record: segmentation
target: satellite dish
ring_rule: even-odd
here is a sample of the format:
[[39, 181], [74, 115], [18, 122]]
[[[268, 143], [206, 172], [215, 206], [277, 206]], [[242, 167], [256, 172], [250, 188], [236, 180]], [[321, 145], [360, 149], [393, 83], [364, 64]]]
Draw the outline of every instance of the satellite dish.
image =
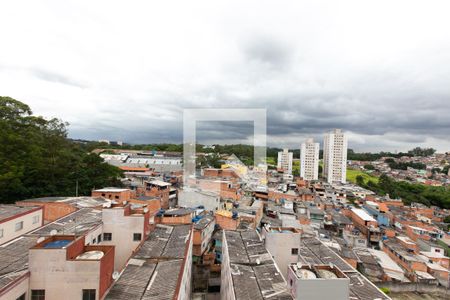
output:
[[126, 199], [125, 201], [122, 202], [124, 206], [125, 205], [127, 204], [127, 203]]
[[261, 262], [259, 258], [256, 259], [256, 264], [259, 265], [260, 265]]
[[115, 271], [114, 271], [112, 275], [112, 278], [115, 280], [119, 278], [119, 272]]
[[147, 213], [149, 211], [148, 208], [144, 208], [143, 212], [144, 210], [144, 213]]
[[50, 235], [53, 236], [57, 234], [57, 230], [54, 229], [50, 231]]
[[38, 238], [37, 242], [38, 244], [44, 241], [45, 239], [45, 237], [41, 237], [39, 238]]

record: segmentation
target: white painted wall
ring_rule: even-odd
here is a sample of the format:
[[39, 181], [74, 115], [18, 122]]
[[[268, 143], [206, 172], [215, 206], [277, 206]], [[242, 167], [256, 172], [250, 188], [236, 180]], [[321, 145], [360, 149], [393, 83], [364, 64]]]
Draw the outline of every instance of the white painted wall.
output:
[[103, 233], [112, 233], [112, 241], [102, 241], [101, 245], [115, 245], [115, 254], [114, 271], [120, 271], [125, 267], [126, 263], [131, 256], [133, 252], [139, 245], [142, 241], [133, 241], [133, 233], [141, 233], [143, 239], [145, 238], [144, 233], [144, 215], [136, 215], [124, 216], [124, 207], [118, 207], [116, 208], [107, 208], [102, 210], [103, 229]]
[[184, 188], [186, 189], [179, 190], [178, 199], [178, 205], [181, 207], [196, 207], [202, 205], [206, 208], [204, 210], [215, 211], [221, 208], [220, 196], [213, 193], [205, 192], [192, 189]]
[[5, 300], [15, 300], [25, 293], [26, 294], [26, 298], [24, 299], [30, 299], [29, 290], [29, 276], [26, 276], [16, 283], [14, 287], [9, 290], [4, 294], [0, 294], [0, 299]]
[[186, 300], [191, 299], [191, 295], [192, 273], [191, 274], [192, 268], [192, 260], [193, 238], [193, 233], [192, 230], [189, 236], [190, 238], [188, 242], [188, 249], [187, 254], [185, 258], [186, 259], [185, 263], [179, 291], [177, 299], [180, 300]]
[[96, 289], [97, 298], [98, 300], [100, 273], [100, 261], [66, 261], [66, 249], [31, 249], [29, 255], [30, 285], [30, 290], [39, 289], [44, 289], [46, 300], [73, 299], [82, 299], [82, 289]]
[[274, 259], [282, 274], [284, 278], [287, 278], [288, 270], [288, 265], [298, 262], [298, 254], [292, 254], [292, 249], [295, 248], [299, 251], [301, 244], [300, 240], [301, 234], [292, 232], [293, 233], [275, 232], [267, 231], [265, 227], [262, 231], [265, 231], [265, 244], [266, 248], [270, 253]]
[[[0, 244], [2, 244], [12, 240], [20, 236], [38, 228], [41, 227], [42, 223], [43, 213], [42, 209], [38, 210], [19, 217], [10, 220], [2, 223], [0, 223]], [[16, 231], [16, 224], [23, 221], [23, 228]]]

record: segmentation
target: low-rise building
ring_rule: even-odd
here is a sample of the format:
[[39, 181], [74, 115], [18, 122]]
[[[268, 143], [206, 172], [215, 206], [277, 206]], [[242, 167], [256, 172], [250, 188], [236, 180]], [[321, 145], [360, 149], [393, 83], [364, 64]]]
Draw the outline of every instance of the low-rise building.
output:
[[114, 270], [119, 271], [123, 269], [126, 263], [136, 249], [150, 232], [150, 223], [149, 225], [150, 214], [149, 210], [140, 206], [135, 207], [130, 203], [121, 203], [117, 204], [112, 204], [103, 208], [102, 213], [102, 235], [97, 236], [97, 243], [101, 243], [103, 245], [115, 245], [115, 255]]
[[159, 197], [161, 202], [161, 206], [163, 209], [167, 209], [171, 206], [169, 204], [170, 188], [171, 184], [170, 183], [159, 180], [153, 180], [151, 181], [145, 182], [145, 196], [150, 196]]
[[0, 205], [0, 245], [8, 242], [20, 236], [38, 228], [43, 225], [43, 211], [42, 207], [24, 207], [13, 205]]
[[295, 228], [277, 227], [265, 226], [262, 230], [262, 234], [264, 241], [265, 246], [268, 251], [274, 259], [277, 265], [280, 269], [284, 277], [287, 278], [288, 272], [288, 266], [293, 263], [297, 263], [299, 254], [299, 250], [301, 242], [301, 231]]
[[155, 229], [144, 242], [133, 257], [129, 261], [126, 267], [107, 294], [105, 299], [113, 300], [132, 299], [149, 299], [153, 300], [162, 299], [170, 299], [185, 300], [190, 299], [191, 291], [191, 279], [193, 239], [192, 229], [192, 225], [182, 225], [170, 226], [158, 224]]
[[195, 220], [194, 226], [193, 237], [193, 255], [198, 256], [202, 256], [205, 251], [208, 247], [214, 232], [215, 224], [215, 218], [211, 215], [207, 215], [205, 216], [197, 216], [198, 220]]
[[286, 281], [269, 253], [265, 248], [263, 243], [259, 235], [256, 230], [242, 231], [229, 231], [223, 230], [222, 247], [221, 291], [221, 299], [292, 299], [287, 290]]
[[94, 197], [101, 197], [112, 200], [119, 201], [127, 201], [135, 197], [134, 191], [133, 191], [129, 189], [110, 187], [94, 190], [91, 192], [91, 196]]
[[24, 200], [16, 202], [16, 205], [23, 206], [38, 206], [43, 208], [43, 215], [44, 223], [52, 222], [56, 220], [66, 216], [80, 209], [85, 208], [101, 208], [105, 204], [111, 202], [111, 200], [100, 197], [89, 197], [83, 196], [81, 197], [47, 197]]
[[47, 238], [30, 249], [29, 256], [29, 266], [30, 276], [29, 283], [31, 299], [102, 299], [105, 293], [109, 288], [113, 281], [112, 277], [114, 270], [114, 246], [85, 245], [84, 237], [66, 236], [55, 235]]
[[205, 191], [198, 189], [188, 188], [184, 188], [179, 191], [178, 202], [179, 207], [194, 207], [203, 206], [207, 210], [211, 211], [215, 211], [223, 208], [223, 203], [221, 203], [219, 194], [214, 192], [209, 191]]
[[347, 300], [350, 296], [350, 288], [349, 290], [350, 279], [334, 265], [303, 265], [299, 263], [294, 264], [290, 264], [288, 268], [288, 284], [292, 297], [297, 300], [319, 300], [326, 299]]

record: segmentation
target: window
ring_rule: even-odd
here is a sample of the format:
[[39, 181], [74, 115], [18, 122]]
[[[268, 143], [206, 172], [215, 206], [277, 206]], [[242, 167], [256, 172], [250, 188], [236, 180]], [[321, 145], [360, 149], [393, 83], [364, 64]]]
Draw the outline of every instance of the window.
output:
[[134, 233], [133, 236], [133, 241], [141, 241], [142, 234], [140, 233]]
[[95, 244], [96, 243], [96, 239], [94, 239], [96, 238], [92, 239], [92, 244]]
[[95, 300], [96, 298], [96, 290], [94, 289], [83, 289], [83, 295], [82, 300]]
[[31, 290], [31, 300], [45, 300], [45, 290]]
[[21, 296], [16, 299], [17, 300], [25, 300], [26, 298], [26, 293], [22, 294]]
[[17, 222], [15, 225], [15, 231], [19, 231], [23, 229], [23, 221], [19, 221], [21, 222]]
[[103, 233], [103, 240], [106, 241], [111, 241], [112, 239], [112, 233]]
[[97, 238], [98, 243], [101, 243], [102, 239], [102, 235], [100, 233]]
[[39, 215], [35, 215], [37, 216], [33, 216], [33, 224], [39, 223], [40, 217]]
[[292, 248], [291, 250], [291, 254], [294, 255], [298, 255], [298, 248]]
[[4, 230], [2, 229], [0, 229], [0, 237], [1, 239], [4, 235]]
[[119, 195], [118, 197], [116, 194], [115, 199], [119, 199]]
[[107, 195], [104, 193], [101, 194], [103, 198], [104, 197]]

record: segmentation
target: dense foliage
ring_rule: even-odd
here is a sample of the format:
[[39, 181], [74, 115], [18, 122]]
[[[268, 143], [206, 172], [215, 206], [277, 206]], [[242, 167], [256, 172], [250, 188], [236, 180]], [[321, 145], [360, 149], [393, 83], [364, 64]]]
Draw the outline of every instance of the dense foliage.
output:
[[391, 169], [400, 170], [407, 170], [408, 167], [419, 170], [424, 170], [426, 169], [426, 165], [422, 163], [408, 162], [397, 162], [393, 159], [391, 158], [389, 158], [385, 160], [385, 163], [387, 163]]
[[103, 162], [99, 155], [89, 154], [78, 145], [68, 140], [66, 128], [67, 124], [57, 119], [48, 120], [34, 115], [28, 105], [8, 97], [0, 97], [0, 203], [7, 203], [22, 199], [47, 196], [75, 196], [77, 181], [79, 195], [89, 195], [92, 188], [96, 188], [120, 184], [118, 177], [122, 175], [120, 170]]
[[389, 194], [391, 198], [401, 198], [405, 204], [409, 204], [413, 202], [418, 202], [429, 206], [434, 205], [444, 208], [450, 208], [450, 189], [446, 187], [435, 187], [419, 184], [414, 184], [402, 181], [397, 181], [384, 174], [380, 176], [378, 184], [371, 180], [365, 181], [360, 175], [356, 179], [357, 184], [374, 192], [380, 195], [384, 195]]
[[352, 149], [348, 149], [348, 153], [347, 158], [348, 160], [369, 161], [373, 161], [378, 160], [384, 157], [399, 158], [405, 156], [413, 157], [414, 156], [430, 156], [434, 154], [436, 150], [432, 148], [423, 148], [417, 147], [413, 149], [405, 153], [405, 152], [394, 153], [390, 152], [368, 153], [355, 153]]

